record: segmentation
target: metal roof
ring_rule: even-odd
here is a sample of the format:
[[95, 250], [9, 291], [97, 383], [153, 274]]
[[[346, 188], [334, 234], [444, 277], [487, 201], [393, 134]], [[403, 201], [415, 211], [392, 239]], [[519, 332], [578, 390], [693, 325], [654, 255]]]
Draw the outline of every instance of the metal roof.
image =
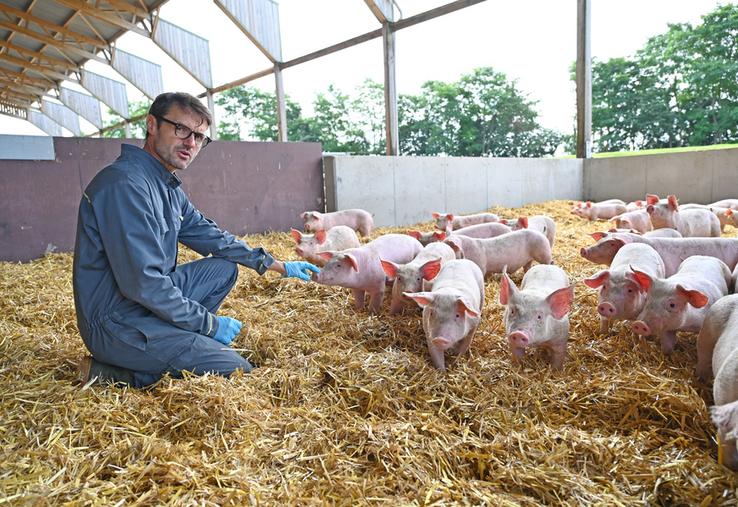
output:
[[138, 25], [141, 21], [144, 27], [151, 27], [155, 12], [168, 0], [0, 0], [0, 112], [28, 119], [27, 110], [34, 102], [41, 104], [45, 96], [62, 97], [61, 82], [66, 81], [82, 83], [83, 79], [82, 67], [89, 59], [111, 65], [114, 54], [114, 42], [128, 31], [148, 33]]
[[[151, 99], [164, 92], [161, 65], [117, 48], [116, 40], [129, 31], [150, 39], [204, 87], [209, 106], [213, 108], [213, 94], [269, 74], [275, 74], [280, 124], [280, 139], [286, 139], [284, 97], [281, 81], [282, 70], [381, 36], [385, 46], [385, 86], [394, 87], [394, 58], [387, 62], [388, 47], [394, 53], [394, 31], [485, 1], [481, 0], [455, 0], [408, 18], [395, 21], [394, 10], [398, 0], [363, 0], [383, 27], [287, 61], [283, 60], [278, 5], [275, 0], [212, 0], [267, 58], [273, 65], [265, 69], [231, 82], [215, 86], [212, 80], [209, 41], [159, 17], [159, 9], [169, 0], [0, 0], [0, 113], [29, 121], [50, 135], [60, 135], [61, 127], [80, 136], [79, 116], [102, 130], [101, 103], [125, 120], [119, 124], [128, 127], [130, 119], [125, 82], [91, 72], [84, 65], [91, 60], [110, 66], [129, 83]], [[87, 94], [71, 89], [62, 82], [78, 84]], [[387, 103], [397, 102], [394, 96]]]

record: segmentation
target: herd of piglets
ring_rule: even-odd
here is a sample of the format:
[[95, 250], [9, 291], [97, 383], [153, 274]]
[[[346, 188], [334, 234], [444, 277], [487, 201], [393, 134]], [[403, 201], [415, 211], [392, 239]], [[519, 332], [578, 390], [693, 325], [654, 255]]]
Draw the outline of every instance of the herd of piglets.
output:
[[[422, 324], [431, 362], [438, 370], [446, 370], [446, 353], [459, 356], [469, 350], [474, 335], [482, 320], [486, 278], [499, 278], [499, 297], [508, 345], [514, 362], [524, 359], [527, 348], [541, 349], [553, 369], [561, 369], [566, 359], [570, 316], [575, 290], [568, 274], [552, 261], [557, 224], [545, 215], [506, 219], [490, 212], [459, 216], [451, 213], [432, 213], [436, 231], [409, 231], [405, 234], [385, 234], [362, 244], [356, 233], [366, 238], [373, 229], [373, 216], [365, 210], [351, 209], [330, 213], [302, 212], [305, 233], [292, 229], [296, 254], [323, 267], [313, 278], [316, 283], [350, 288], [358, 311], [363, 310], [368, 296], [368, 312], [379, 314], [386, 289], [391, 286], [390, 313], [411, 312], [416, 308], [422, 309]], [[708, 205], [694, 204], [680, 205], [674, 194], [664, 198], [649, 193], [644, 199], [626, 203], [620, 199], [576, 204], [570, 213], [589, 220], [611, 221], [614, 225], [592, 235], [595, 243], [580, 250], [582, 258], [607, 267], [582, 281], [587, 287], [600, 291], [596, 308], [602, 334], [609, 331], [613, 323], [624, 322], [634, 334], [658, 338], [663, 354], [670, 354], [677, 344], [677, 332], [698, 332], [697, 375], [707, 383], [714, 375], [712, 419], [718, 429], [721, 461], [738, 471], [738, 294], [732, 296], [738, 276], [738, 238], [720, 238], [727, 225], [737, 227], [738, 199], [725, 199]], [[509, 275], [522, 268], [524, 275], [519, 289]]]
[[694, 204], [680, 205], [675, 194], [663, 199], [650, 193], [645, 200], [628, 203], [613, 200], [596, 203], [589, 202], [575, 206], [571, 213], [590, 220], [613, 220], [615, 228], [592, 234], [595, 244], [581, 249], [580, 255], [591, 262], [609, 266], [583, 281], [588, 287], [599, 290], [597, 311], [601, 321], [600, 331], [606, 332], [611, 322], [626, 321], [635, 334], [656, 337], [664, 354], [670, 354], [677, 344], [677, 332], [697, 333], [697, 377], [704, 382], [713, 381], [713, 395], [715, 406], [711, 408], [712, 419], [718, 430], [719, 461], [733, 470], [738, 470], [738, 299], [735, 292], [738, 276], [738, 238], [720, 238], [727, 224], [736, 227], [735, 214], [738, 209], [738, 199], [725, 199], [708, 205]]

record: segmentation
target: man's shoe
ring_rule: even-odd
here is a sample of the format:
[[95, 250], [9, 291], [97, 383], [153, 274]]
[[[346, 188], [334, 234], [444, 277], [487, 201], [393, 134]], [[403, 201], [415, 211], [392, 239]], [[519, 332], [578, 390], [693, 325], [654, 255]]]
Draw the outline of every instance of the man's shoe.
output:
[[91, 356], [87, 355], [82, 358], [77, 366], [78, 372], [77, 381], [82, 385], [86, 385], [90, 380], [91, 371], [93, 359]]

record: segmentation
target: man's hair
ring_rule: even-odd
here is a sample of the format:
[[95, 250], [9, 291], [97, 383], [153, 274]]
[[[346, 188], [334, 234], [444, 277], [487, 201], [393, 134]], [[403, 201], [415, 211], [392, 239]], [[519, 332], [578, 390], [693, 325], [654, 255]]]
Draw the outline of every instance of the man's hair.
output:
[[[212, 115], [205, 105], [196, 97], [187, 93], [181, 92], [167, 92], [158, 95], [151, 105], [148, 113], [156, 118], [158, 126], [160, 122], [159, 118], [165, 116], [170, 110], [173, 105], [177, 105], [183, 109], [192, 111], [201, 117], [202, 120], [207, 122], [209, 127], [212, 123]], [[150, 135], [147, 129], [146, 138]]]

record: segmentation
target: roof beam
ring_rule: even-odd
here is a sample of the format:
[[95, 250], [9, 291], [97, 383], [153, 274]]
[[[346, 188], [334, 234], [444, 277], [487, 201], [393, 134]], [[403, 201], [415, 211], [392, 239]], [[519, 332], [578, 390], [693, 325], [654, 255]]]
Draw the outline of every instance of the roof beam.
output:
[[118, 15], [103, 11], [98, 7], [92, 7], [86, 2], [78, 0], [54, 0], [55, 2], [78, 11], [86, 15], [94, 17], [111, 25], [136, 33], [145, 37], [150, 37], [150, 33], [144, 29]]
[[24, 11], [0, 4], [0, 12], [14, 16], [26, 21], [26, 23], [32, 22], [39, 26], [56, 33], [59, 35], [66, 37], [79, 44], [88, 44], [101, 50], [109, 46], [104, 40], [102, 42], [96, 39], [91, 38], [50, 22], [41, 18], [32, 15]]
[[43, 35], [35, 31], [4, 21], [0, 21], [0, 27], [28, 36], [53, 47], [63, 54], [66, 52], [72, 52], [92, 60], [98, 61], [105, 64], [109, 64], [108, 61], [88, 51], [54, 38]]
[[25, 74], [18, 73], [10, 70], [0, 66], [0, 74], [3, 74], [10, 78], [17, 79], [21, 81], [26, 81], [31, 84], [35, 84], [41, 87], [55, 87], [56, 83], [52, 80], [45, 80], [31, 77]]
[[0, 40], [0, 48], [5, 48], [8, 50], [12, 50], [22, 55], [39, 60], [47, 61], [51, 67], [60, 67], [66, 70], [76, 70], [78, 65], [54, 58], [48, 56], [42, 53], [24, 48], [5, 41]]
[[67, 75], [59, 72], [49, 67], [33, 63], [23, 59], [14, 57], [0, 52], [0, 61], [6, 61], [22, 67], [22, 68], [30, 70], [38, 74], [41, 74], [50, 78], [63, 80], [68, 79]]
[[108, 4], [109, 4], [117, 10], [125, 11], [131, 13], [140, 18], [147, 18], [150, 13], [147, 9], [139, 8], [134, 5], [130, 4], [123, 0], [107, 0]]

